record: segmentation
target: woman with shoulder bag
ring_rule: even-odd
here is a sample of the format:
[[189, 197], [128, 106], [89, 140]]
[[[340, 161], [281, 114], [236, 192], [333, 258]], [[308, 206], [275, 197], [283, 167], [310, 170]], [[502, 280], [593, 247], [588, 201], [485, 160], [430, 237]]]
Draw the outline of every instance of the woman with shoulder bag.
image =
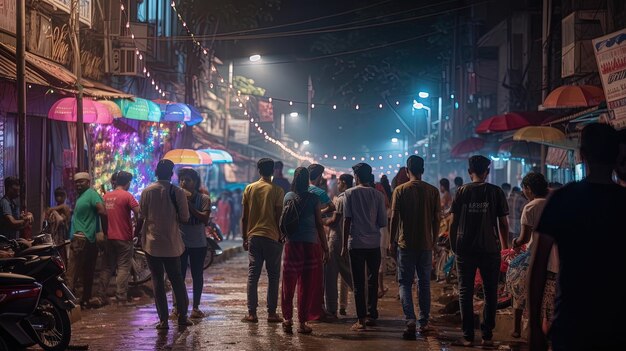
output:
[[309, 173], [306, 167], [298, 167], [295, 171], [291, 191], [285, 195], [284, 202], [295, 201], [298, 209], [298, 223], [297, 230], [287, 233], [284, 251], [281, 305], [284, 319], [283, 330], [287, 333], [292, 333], [293, 319], [293, 299], [297, 283], [298, 283], [298, 318], [299, 326], [297, 330], [299, 333], [308, 334], [312, 332], [311, 327], [305, 322], [318, 319], [324, 315], [321, 303], [323, 295], [323, 265], [328, 255], [328, 249], [321, 218], [320, 200], [316, 196], [308, 192], [309, 180]]

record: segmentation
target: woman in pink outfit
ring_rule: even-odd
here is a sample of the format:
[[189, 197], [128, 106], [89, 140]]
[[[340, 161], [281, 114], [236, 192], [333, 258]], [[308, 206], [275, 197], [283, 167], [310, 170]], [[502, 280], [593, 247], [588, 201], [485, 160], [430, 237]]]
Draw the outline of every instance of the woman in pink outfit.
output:
[[221, 194], [220, 198], [217, 203], [217, 215], [215, 221], [216, 224], [222, 229], [222, 233], [229, 233], [230, 223], [230, 218], [232, 209], [229, 201], [227, 191]]

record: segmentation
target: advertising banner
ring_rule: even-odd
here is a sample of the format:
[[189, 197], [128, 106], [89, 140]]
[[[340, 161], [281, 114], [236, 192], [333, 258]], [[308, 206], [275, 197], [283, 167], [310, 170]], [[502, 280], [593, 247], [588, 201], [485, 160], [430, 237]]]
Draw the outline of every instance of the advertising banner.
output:
[[593, 40], [592, 42], [605, 95], [609, 113], [608, 120], [616, 129], [621, 129], [626, 128], [626, 28], [619, 31]]

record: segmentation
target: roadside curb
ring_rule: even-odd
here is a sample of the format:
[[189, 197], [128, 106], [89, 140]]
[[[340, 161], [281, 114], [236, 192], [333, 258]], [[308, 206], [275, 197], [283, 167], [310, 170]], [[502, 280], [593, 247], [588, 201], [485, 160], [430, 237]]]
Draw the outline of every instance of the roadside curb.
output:
[[215, 257], [213, 264], [221, 263], [226, 261], [236, 255], [244, 251], [242, 245], [239, 246], [231, 247], [223, 250], [223, 251], [222, 255]]

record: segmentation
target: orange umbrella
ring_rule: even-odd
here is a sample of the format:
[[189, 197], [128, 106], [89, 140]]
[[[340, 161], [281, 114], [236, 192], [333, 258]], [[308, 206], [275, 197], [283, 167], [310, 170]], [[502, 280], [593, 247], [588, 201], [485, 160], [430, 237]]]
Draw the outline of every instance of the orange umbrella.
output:
[[566, 138], [565, 134], [561, 131], [557, 129], [552, 127], [538, 126], [530, 126], [517, 130], [513, 136], [513, 140], [518, 141], [534, 142], [544, 144], [565, 142]]
[[604, 90], [600, 87], [589, 85], [564, 85], [552, 91], [546, 98], [543, 103], [543, 108], [566, 108], [589, 107], [597, 106], [605, 100]]
[[175, 149], [169, 151], [165, 154], [163, 158], [171, 160], [174, 164], [185, 165], [208, 165], [212, 163], [212, 160], [208, 154], [199, 152], [195, 150], [189, 149]]
[[105, 106], [110, 113], [113, 118], [120, 118], [122, 117], [122, 113], [120, 107], [115, 102], [108, 100], [98, 100], [98, 102]]

